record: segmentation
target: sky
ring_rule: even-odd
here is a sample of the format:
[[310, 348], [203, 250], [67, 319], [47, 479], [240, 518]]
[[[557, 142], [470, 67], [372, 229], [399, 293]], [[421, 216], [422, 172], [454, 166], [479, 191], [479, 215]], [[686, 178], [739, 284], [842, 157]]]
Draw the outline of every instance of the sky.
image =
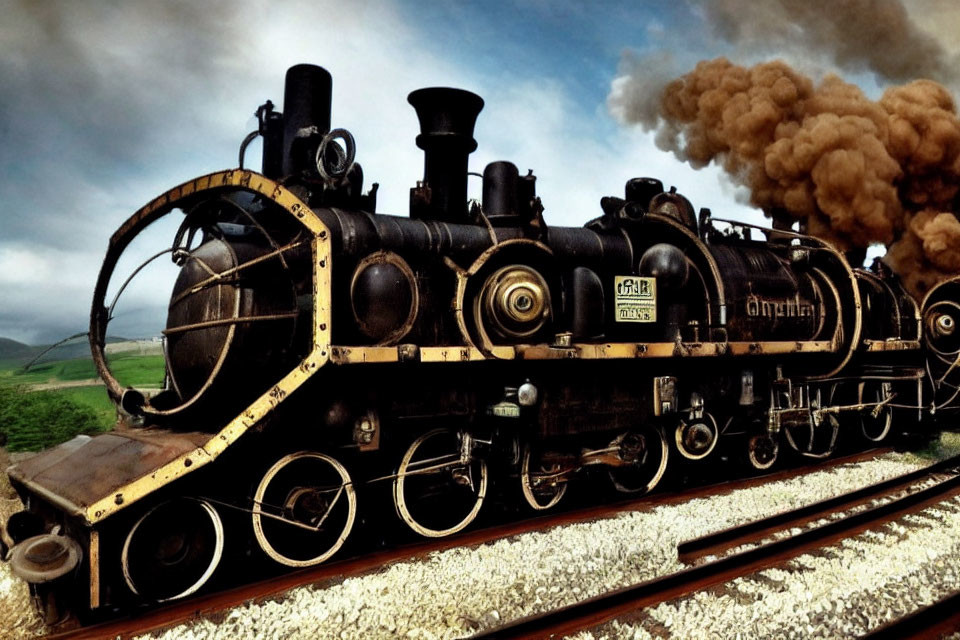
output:
[[[33, 344], [49, 343], [87, 329], [92, 292], [109, 236], [133, 212], [159, 194], [198, 175], [236, 166], [239, 142], [256, 126], [253, 111], [269, 97], [282, 109], [283, 77], [289, 65], [306, 62], [325, 66], [333, 76], [332, 125], [352, 131], [367, 183], [379, 181], [378, 211], [406, 216], [409, 190], [422, 175], [422, 152], [413, 144], [419, 128], [406, 94], [424, 86], [452, 86], [474, 91], [486, 100], [474, 134], [479, 146], [469, 162], [472, 172], [497, 159], [535, 171], [548, 225], [579, 226], [600, 214], [600, 197], [622, 194], [625, 180], [638, 176], [656, 176], [716, 215], [762, 224], [763, 216], [745, 204], [746, 196], [714, 166], [696, 170], [656, 146], [654, 132], [622, 123], [611, 100], [628, 73], [665, 81], [691, 69], [699, 60], [725, 56], [743, 65], [780, 57], [817, 77], [834, 71], [876, 96], [891, 79], [868, 54], [834, 51], [803, 28], [792, 30], [781, 9], [769, 11], [770, 24], [787, 24], [786, 31], [746, 29], [754, 13], [748, 0], [595, 1], [549, 0], [424, 1], [242, 0], [0, 0], [0, 293], [0, 335]], [[160, 259], [125, 293], [109, 332], [127, 337], [147, 337], [160, 331], [174, 267]], [[904, 3], [908, 25], [950, 55], [960, 16], [949, 0]], [[138, 242], [139, 256], [170, 245], [174, 229], [167, 226]], [[122, 280], [139, 261], [131, 255], [114, 276]], [[480, 182], [471, 178], [469, 196], [480, 198]], [[850, 0], [859, 3], [901, 4], [895, 0]], [[247, 154], [258, 167], [259, 142]], [[896, 50], [897, 42], [878, 43], [875, 49]], [[773, 0], [766, 8], [792, 0]]]

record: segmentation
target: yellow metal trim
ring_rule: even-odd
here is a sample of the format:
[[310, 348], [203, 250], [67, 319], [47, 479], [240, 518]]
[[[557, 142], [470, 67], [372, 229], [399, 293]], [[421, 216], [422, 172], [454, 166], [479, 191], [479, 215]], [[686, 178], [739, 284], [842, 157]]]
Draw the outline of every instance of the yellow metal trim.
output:
[[203, 176], [174, 188], [153, 201], [130, 219], [142, 219], [145, 209], [173, 208], [181, 198], [213, 189], [237, 188], [260, 194], [284, 208], [312, 233], [313, 273], [313, 343], [311, 351], [303, 361], [200, 447], [182, 455], [153, 472], [122, 487], [113, 494], [87, 507], [85, 516], [88, 523], [93, 524], [126, 507], [163, 486], [208, 464], [299, 387], [330, 359], [331, 319], [331, 263], [330, 234], [328, 228], [298, 197], [281, 185], [259, 174], [249, 171], [234, 169]]
[[516, 355], [515, 347], [508, 346], [494, 346], [489, 349], [492, 358], [488, 358], [482, 351], [474, 347], [421, 347], [420, 352], [420, 362], [446, 362], [469, 361], [480, 361], [488, 359], [507, 360], [514, 359]]
[[[578, 343], [565, 348], [543, 344], [535, 345], [497, 346], [492, 348], [492, 355], [487, 355], [478, 348], [466, 345], [415, 347], [410, 352], [417, 354], [406, 358], [401, 357], [402, 347], [331, 346], [332, 362], [338, 364], [394, 363], [407, 359], [423, 362], [473, 362], [485, 360], [514, 359], [533, 360], [572, 359], [597, 360], [645, 358], [700, 357], [723, 355], [747, 356], [756, 355], [774, 355], [798, 353], [830, 353], [834, 351], [834, 343], [830, 341], [772, 341], [768, 342], [632, 343]], [[908, 346], [898, 348], [912, 348], [909, 343], [902, 343]]]
[[834, 343], [830, 341], [800, 341], [796, 342], [786, 341], [772, 341], [770, 342], [737, 342], [729, 343], [731, 355], [769, 355], [797, 353], [830, 353], [835, 351]]
[[331, 359], [336, 364], [381, 363], [386, 363], [397, 362], [400, 360], [398, 347], [382, 347], [372, 346], [368, 347], [338, 346], [331, 348], [332, 355]]
[[920, 305], [921, 313], [927, 309], [931, 296], [935, 291], [948, 284], [956, 284], [960, 283], [960, 274], [946, 279], [931, 287], [924, 295]]
[[[525, 238], [517, 238], [495, 243], [478, 256], [468, 270], [456, 269], [457, 284], [453, 307], [457, 325], [463, 339], [471, 349], [479, 350], [485, 356], [477, 359], [499, 359], [501, 351], [490, 342], [484, 332], [480, 331], [482, 344], [476, 345], [471, 336], [466, 320], [465, 299], [467, 286], [471, 277], [475, 276], [487, 263], [494, 256], [506, 249], [516, 246], [529, 246], [540, 250], [550, 257], [554, 252], [546, 245], [539, 241]], [[514, 355], [511, 349], [510, 358]]]
[[[862, 303], [857, 282], [854, 273], [845, 257], [834, 248], [831, 244], [824, 241], [819, 241], [823, 250], [832, 254], [842, 267], [849, 281], [854, 304], [854, 314], [852, 331], [849, 332], [849, 345], [841, 362], [831, 371], [823, 375], [814, 376], [810, 379], [827, 379], [836, 375], [844, 370], [857, 351], [860, 344], [863, 326], [861, 313]], [[841, 310], [843, 305], [842, 298], [838, 307], [838, 326], [843, 328], [842, 336], [847, 334], [849, 328], [843, 326], [843, 319]]]
[[706, 357], [722, 355], [746, 356], [751, 355], [775, 355], [795, 353], [830, 353], [833, 346], [830, 341], [773, 341], [769, 342], [710, 342], [688, 343], [629, 343], [575, 344], [569, 347], [555, 347], [544, 345], [517, 347], [523, 360], [556, 359], [567, 358], [593, 360], [645, 358], [690, 357]]
[[97, 609], [100, 605], [100, 566], [99, 531], [95, 529], [91, 529], [89, 535], [88, 553], [89, 573], [89, 585], [90, 609]]
[[391, 363], [407, 360], [414, 360], [420, 362], [454, 362], [481, 361], [489, 359], [515, 359], [517, 350], [511, 346], [497, 346], [492, 348], [490, 357], [486, 355], [479, 349], [472, 346], [429, 346], [421, 347], [414, 345], [411, 357], [403, 357], [401, 353], [405, 346], [395, 347], [360, 346], [331, 346], [331, 360], [336, 364], [358, 364]]
[[918, 350], [920, 347], [920, 342], [916, 340], [899, 340], [895, 339], [885, 340], [869, 340], [864, 340], [867, 352], [882, 352], [889, 351]]

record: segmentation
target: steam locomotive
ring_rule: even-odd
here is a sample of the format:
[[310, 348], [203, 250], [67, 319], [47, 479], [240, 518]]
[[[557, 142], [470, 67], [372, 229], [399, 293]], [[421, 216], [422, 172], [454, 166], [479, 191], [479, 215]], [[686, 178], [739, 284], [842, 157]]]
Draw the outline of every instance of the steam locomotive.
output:
[[[485, 166], [481, 203], [467, 200], [468, 156], [476, 147], [472, 129], [484, 101], [468, 91], [428, 87], [409, 94], [422, 131], [415, 141], [425, 154], [424, 178], [411, 189], [409, 217], [376, 213], [377, 184], [365, 192], [352, 134], [331, 127], [331, 76], [319, 66], [299, 65], [288, 69], [282, 114], [269, 101], [258, 109], [258, 128], [241, 144], [240, 167], [196, 178], [172, 189], [135, 212], [112, 236], [94, 294], [90, 332], [93, 359], [123, 418], [113, 432], [68, 442], [11, 467], [7, 473], [27, 506], [7, 522], [13, 570], [32, 585], [45, 604], [95, 612], [135, 602], [181, 599], [205, 587], [239, 547], [289, 567], [315, 566], [339, 552], [362, 514], [366, 495], [382, 488], [401, 521], [423, 537], [449, 536], [471, 525], [496, 487], [514, 486], [531, 511], [555, 507], [588, 467], [618, 492], [641, 494], [657, 486], [671, 459], [700, 466], [723, 441], [759, 471], [773, 466], [782, 450], [813, 458], [829, 456], [844, 438], [872, 445], [901, 432], [932, 433], [956, 403], [960, 279], [941, 284], [919, 306], [881, 263], [861, 270], [828, 243], [787, 228], [765, 229], [715, 218], [654, 178], [631, 178], [622, 197], [603, 197], [599, 216], [577, 229], [546, 225], [534, 176], [503, 160]], [[150, 224], [173, 213], [183, 219], [166, 255], [179, 266], [164, 331], [167, 366], [165, 388], [154, 395], [120, 385], [103, 349], [113, 306], [106, 298], [119, 257]], [[243, 168], [246, 146], [258, 136], [263, 142], [261, 173]]]

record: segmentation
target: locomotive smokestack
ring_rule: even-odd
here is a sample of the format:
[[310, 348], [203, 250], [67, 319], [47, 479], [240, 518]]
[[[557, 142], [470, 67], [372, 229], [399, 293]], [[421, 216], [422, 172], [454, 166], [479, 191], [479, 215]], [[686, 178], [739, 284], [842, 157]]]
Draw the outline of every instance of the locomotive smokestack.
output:
[[298, 137], [302, 139], [311, 133], [323, 135], [330, 131], [331, 112], [332, 78], [328, 71], [321, 67], [309, 64], [300, 64], [289, 68], [286, 74], [283, 110], [283, 175], [290, 175], [299, 173], [308, 167], [311, 160], [306, 153], [298, 153], [303, 145], [296, 144]]
[[472, 135], [476, 119], [484, 104], [479, 96], [468, 91], [449, 88], [426, 88], [412, 92], [408, 97], [409, 103], [415, 108], [420, 122], [421, 134], [417, 136], [416, 143], [425, 153], [424, 181], [429, 189], [429, 198], [417, 200], [415, 195], [411, 215], [415, 217], [425, 217], [448, 222], [465, 222], [467, 213], [466, 206], [468, 155], [478, 147]]

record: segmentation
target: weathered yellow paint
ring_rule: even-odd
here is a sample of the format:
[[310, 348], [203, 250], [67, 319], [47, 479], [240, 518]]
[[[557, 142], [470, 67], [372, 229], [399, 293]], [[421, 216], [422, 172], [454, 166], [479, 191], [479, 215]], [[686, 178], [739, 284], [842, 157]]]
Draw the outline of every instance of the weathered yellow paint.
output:
[[325, 224], [295, 195], [281, 185], [259, 174], [249, 171], [235, 169], [203, 176], [174, 188], [149, 203], [128, 220], [114, 236], [119, 237], [124, 230], [137, 225], [160, 210], [174, 208], [184, 197], [215, 189], [236, 188], [257, 193], [275, 202], [298, 220], [312, 235], [314, 298], [313, 321], [313, 344], [310, 352], [303, 361], [200, 447], [179, 457], [87, 507], [85, 513], [87, 523], [93, 524], [126, 507], [163, 486], [208, 464], [298, 388], [330, 359], [331, 314], [331, 263], [330, 234]]
[[[491, 356], [486, 355], [478, 348], [466, 345], [419, 347], [417, 361], [427, 363], [458, 362], [472, 362], [497, 359], [549, 360], [558, 359], [606, 360], [619, 359], [685, 357], [704, 357], [722, 355], [774, 355], [796, 353], [828, 353], [834, 350], [833, 342], [828, 341], [774, 341], [770, 342], [628, 343], [577, 343], [565, 348], [543, 344], [493, 347]], [[332, 360], [339, 365], [401, 362], [400, 347], [334, 346]]]
[[681, 343], [666, 342], [656, 343], [624, 343], [574, 344], [569, 347], [555, 347], [540, 345], [519, 348], [523, 360], [556, 359], [566, 358], [592, 360], [683, 357], [708, 357], [722, 355], [774, 355], [794, 353], [827, 353], [833, 351], [832, 343], [828, 341], [769, 341], [767, 342], [715, 342]]
[[379, 347], [375, 346], [363, 347], [343, 346], [345, 347], [332, 347], [332, 361], [337, 364], [385, 363], [397, 362], [400, 360], [398, 347], [394, 346], [388, 347]]
[[457, 346], [445, 346], [441, 347], [420, 347], [420, 362], [455, 362], [478, 361], [490, 359], [513, 359], [516, 353], [514, 347], [506, 346], [497, 346], [490, 349], [491, 358], [487, 356], [479, 349], [475, 347]]
[[891, 351], [914, 350], [920, 349], [920, 345], [919, 341], [913, 340], [901, 340], [892, 339], [888, 340], [864, 340], [867, 352], [882, 352]]
[[[488, 357], [476, 347], [461, 345], [452, 346], [432, 346], [416, 347], [416, 356], [410, 359], [420, 362], [473, 362], [491, 359], [513, 359], [517, 353], [513, 346], [499, 346], [492, 349], [493, 358]], [[393, 346], [389, 347], [367, 346], [335, 346], [330, 348], [332, 353], [331, 360], [337, 364], [363, 364], [400, 362], [406, 359], [400, 354], [403, 347]]]
[[95, 529], [91, 529], [89, 536], [88, 552], [89, 574], [89, 587], [90, 609], [97, 609], [100, 605], [100, 561], [99, 538], [99, 531]]

